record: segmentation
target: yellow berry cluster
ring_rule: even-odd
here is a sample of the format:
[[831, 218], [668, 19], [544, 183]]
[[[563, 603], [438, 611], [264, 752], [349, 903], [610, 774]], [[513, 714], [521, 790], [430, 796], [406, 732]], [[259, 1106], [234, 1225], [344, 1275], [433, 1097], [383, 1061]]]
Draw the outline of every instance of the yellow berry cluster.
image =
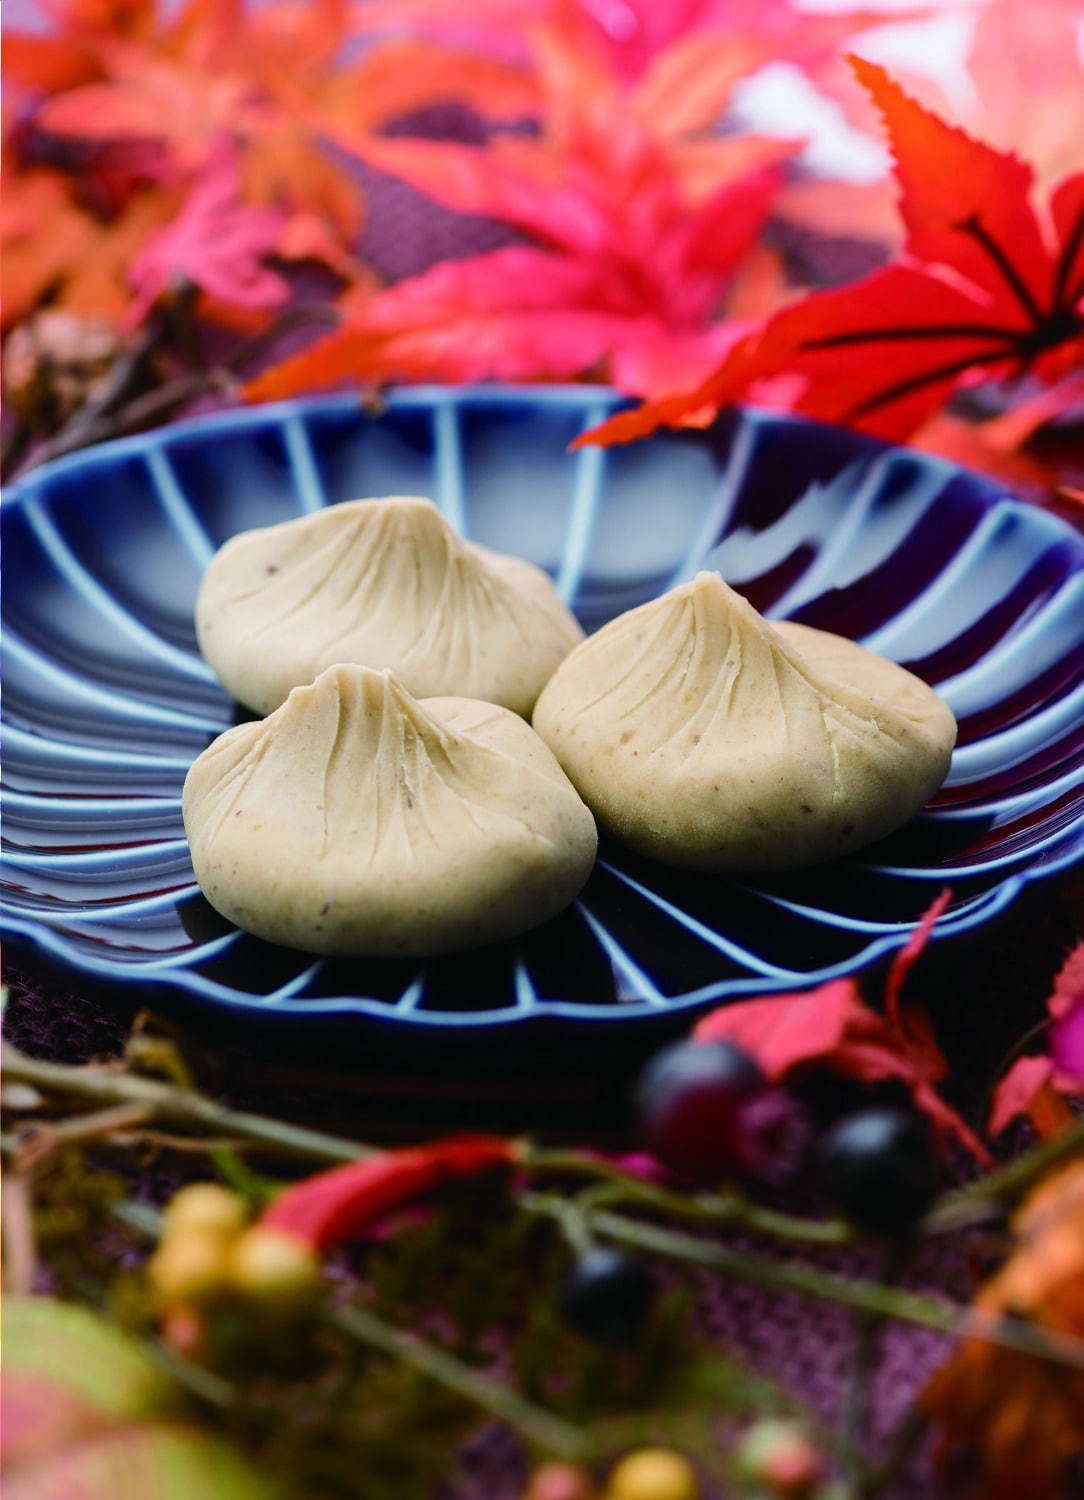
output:
[[702, 1488], [695, 1470], [685, 1457], [672, 1449], [648, 1446], [629, 1453], [611, 1469], [602, 1488], [598, 1488], [587, 1471], [574, 1464], [548, 1463], [535, 1470], [522, 1500], [701, 1500]]
[[313, 1251], [297, 1239], [278, 1230], [249, 1224], [245, 1201], [236, 1193], [213, 1182], [194, 1183], [179, 1190], [165, 1208], [160, 1242], [148, 1265], [149, 1280], [158, 1300], [165, 1311], [180, 1306], [202, 1308], [233, 1296], [280, 1313], [296, 1308], [311, 1294], [318, 1282], [319, 1264]]

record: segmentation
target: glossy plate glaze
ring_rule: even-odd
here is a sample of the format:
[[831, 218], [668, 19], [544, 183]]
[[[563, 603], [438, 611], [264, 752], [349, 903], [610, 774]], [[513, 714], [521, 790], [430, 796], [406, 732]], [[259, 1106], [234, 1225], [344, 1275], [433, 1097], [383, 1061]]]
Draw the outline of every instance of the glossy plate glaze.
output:
[[[626, 450], [566, 452], [568, 442], [617, 403], [598, 388], [494, 388], [405, 390], [374, 417], [349, 398], [283, 404], [212, 417], [88, 451], [29, 475], [5, 500], [5, 926], [99, 981], [122, 981], [244, 1014], [381, 1017], [400, 1028], [489, 1027], [545, 1015], [575, 1022], [627, 1023], [743, 994], [789, 989], [860, 970], [904, 941], [916, 918], [945, 884], [954, 891], [939, 937], [975, 928], [1001, 913], [1026, 882], [1065, 867], [1084, 853], [1084, 540], [1062, 523], [947, 463], [809, 423], [753, 412], [732, 414], [709, 433], [667, 434]], [[463, 534], [547, 567], [588, 630], [707, 566], [717, 567], [768, 616], [793, 618], [856, 638], [933, 682], [960, 718], [960, 738], [948, 784], [926, 814], [883, 843], [832, 866], [748, 881], [675, 872], [604, 843], [597, 869], [574, 909], [516, 942], [433, 962], [312, 959], [238, 933], [209, 908], [194, 883], [181, 821], [180, 792], [188, 764], [236, 715], [196, 650], [191, 613], [200, 575], [215, 549], [231, 535], [350, 498], [391, 493], [431, 494]]]

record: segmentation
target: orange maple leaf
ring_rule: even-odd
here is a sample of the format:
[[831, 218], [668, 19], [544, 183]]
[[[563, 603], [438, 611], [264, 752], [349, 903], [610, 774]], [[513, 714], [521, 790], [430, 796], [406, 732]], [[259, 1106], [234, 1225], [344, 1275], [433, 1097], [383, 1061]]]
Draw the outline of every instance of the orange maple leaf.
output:
[[131, 299], [126, 280], [129, 263], [150, 236], [171, 217], [178, 203], [177, 194], [167, 189], [149, 189], [136, 197], [108, 224], [75, 203], [69, 182], [59, 173], [38, 169], [8, 176], [0, 210], [0, 278], [2, 282], [4, 327], [20, 320], [49, 294], [57, 306], [76, 314], [121, 323]]
[[[941, 1462], [967, 1456], [972, 1474], [978, 1459], [977, 1485], [968, 1491], [980, 1500], [1053, 1500], [1067, 1493], [1064, 1487], [1068, 1467], [1084, 1448], [1084, 1368], [1070, 1368], [978, 1338], [967, 1338], [927, 1384], [920, 1403], [939, 1426]], [[1005, 1265], [982, 1287], [972, 1306], [978, 1319], [994, 1323], [1006, 1313], [1031, 1320], [1043, 1331], [1084, 1340], [1084, 1161], [1078, 1160], [1049, 1173], [1027, 1197], [1012, 1222], [1017, 1241]]]
[[430, 42], [394, 42], [348, 58], [352, 6], [345, 0], [281, 3], [248, 11], [240, 0], [189, 0], [176, 17], [152, 4], [139, 10], [139, 25], [122, 26], [104, 10], [93, 25], [88, 6], [61, 11], [62, 34], [41, 39], [13, 36], [15, 75], [25, 85], [46, 94], [34, 117], [38, 129], [81, 142], [152, 141], [166, 149], [176, 177], [196, 173], [222, 133], [231, 132], [242, 150], [245, 188], [253, 203], [284, 209], [279, 254], [317, 256], [347, 278], [360, 272], [354, 249], [363, 223], [361, 187], [329, 153], [322, 127], [328, 124], [347, 137], [429, 102], [468, 96], [476, 107], [510, 115], [526, 113], [535, 97], [522, 67], [451, 52]]

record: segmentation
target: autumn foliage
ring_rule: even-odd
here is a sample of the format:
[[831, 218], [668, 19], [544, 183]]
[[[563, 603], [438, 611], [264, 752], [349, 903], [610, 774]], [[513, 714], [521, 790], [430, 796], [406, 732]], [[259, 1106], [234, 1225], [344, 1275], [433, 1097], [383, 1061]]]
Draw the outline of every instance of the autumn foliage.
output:
[[[990, 469], [1023, 491], [1080, 487], [1078, 467], [1036, 452], [1032, 440], [1084, 404], [1084, 184], [1079, 147], [1084, 87], [1071, 0], [990, 0], [970, 26], [971, 104], [945, 98], [932, 78], [908, 72], [902, 86], [873, 63], [843, 59], [847, 43], [881, 18], [860, 8], [816, 15], [779, 0], [686, 0], [670, 5], [628, 0], [611, 11], [584, 0], [471, 0], [455, 8], [425, 0], [284, 0], [257, 6], [234, 0], [49, 0], [42, 28], [5, 34], [4, 198], [0, 213], [5, 328], [29, 326], [45, 311], [109, 326], [129, 338], [177, 299], [200, 323], [239, 338], [267, 335], [211, 379], [181, 381], [201, 343], [165, 319], [153, 338], [170, 346], [145, 372], [185, 396], [230, 393], [243, 378], [251, 401], [343, 385], [488, 379], [607, 381], [649, 403], [613, 419], [595, 437], [622, 442], [666, 423], [703, 422], [735, 399], [781, 404]], [[795, 67], [871, 137], [886, 132], [894, 175], [860, 183], [809, 170], [799, 133], [750, 123], [743, 90], [766, 63]], [[434, 204], [500, 230], [494, 249], [448, 258], [388, 286], [365, 252], [385, 231], [366, 194], [391, 178]], [[19, 341], [14, 407], [34, 424], [69, 403], [20, 398], [26, 352], [51, 343], [49, 322]], [[902, 254], [861, 280], [833, 280], [833, 246], [861, 244], [867, 265], [902, 243]], [[313, 310], [307, 339], [277, 337]], [[436, 132], [419, 110], [455, 106]], [[957, 398], [978, 390], [977, 405], [962, 413]], [[997, 66], [1010, 47], [1019, 67]]]
[[[933, 415], [960, 386], [984, 379], [1033, 375], [1050, 386], [1079, 372], [1084, 355], [1084, 171], [1067, 176], [1044, 203], [1035, 202], [1033, 170], [1014, 155], [987, 147], [916, 104], [881, 68], [853, 57], [851, 65], [882, 113], [891, 146], [905, 232], [904, 257], [864, 280], [836, 290], [814, 292], [767, 320], [735, 345], [715, 372], [696, 387], [613, 419], [590, 436], [601, 441], [627, 441], [663, 426], [698, 419], [784, 375], [791, 379], [791, 408], [813, 417], [836, 421], [891, 439], [904, 439]], [[1066, 388], [1066, 401], [1080, 397], [1075, 379]]]
[[[942, 1464], [962, 1457], [969, 1476], [979, 1469], [978, 1485], [968, 1485], [967, 1493], [991, 1500], [1027, 1495], [1030, 1500], [1045, 1500], [1068, 1492], [1063, 1483], [1069, 1466], [1084, 1450], [1084, 1369], [1058, 1368], [1033, 1355], [998, 1346], [980, 1337], [965, 1339], [949, 1361], [936, 1371], [924, 1394], [922, 1406], [938, 1423]], [[1084, 1337], [1084, 1161], [1078, 1160], [1048, 1174], [1026, 1198], [1013, 1219], [1014, 1247], [999, 1271], [985, 1283], [972, 1305], [977, 1318], [992, 1322], [1009, 1313], [1031, 1320], [1044, 1331], [1077, 1339]]]

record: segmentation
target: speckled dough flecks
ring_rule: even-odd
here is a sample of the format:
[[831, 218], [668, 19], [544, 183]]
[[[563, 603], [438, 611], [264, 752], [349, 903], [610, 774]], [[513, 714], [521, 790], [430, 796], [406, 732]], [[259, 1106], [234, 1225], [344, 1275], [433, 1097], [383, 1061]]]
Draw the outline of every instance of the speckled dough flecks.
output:
[[799, 867], [848, 853], [899, 827], [920, 809], [945, 780], [955, 739], [955, 718], [940, 698], [914, 675], [843, 638], [796, 624], [769, 624], [715, 573], [702, 572], [693, 580], [611, 622], [568, 656], [539, 698], [532, 721], [600, 822], [639, 850], [676, 865], [719, 870]]
[[210, 904], [239, 927], [274, 942], [320, 954], [422, 955], [448, 952], [514, 936], [549, 919], [575, 898], [590, 873], [596, 853], [595, 821], [544, 744], [520, 716], [495, 704], [450, 697], [416, 701], [390, 672], [339, 664], [295, 691], [269, 718], [230, 729], [196, 759], [186, 778], [182, 808], [196, 876]]
[[228, 541], [214, 557], [202, 582], [195, 615], [200, 649], [224, 686], [235, 697], [262, 714], [277, 708], [295, 686], [307, 684], [328, 666], [345, 662], [393, 670], [413, 696], [455, 695], [496, 702], [526, 716], [558, 663], [583, 637], [545, 572], [527, 562], [460, 539], [430, 500], [397, 496], [349, 502], [271, 527], [244, 532]]

